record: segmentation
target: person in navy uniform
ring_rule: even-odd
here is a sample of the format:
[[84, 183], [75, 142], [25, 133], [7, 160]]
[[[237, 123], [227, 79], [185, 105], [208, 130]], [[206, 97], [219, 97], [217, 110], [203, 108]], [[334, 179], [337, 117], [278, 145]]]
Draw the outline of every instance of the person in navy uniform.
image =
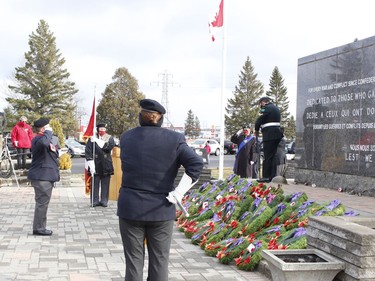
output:
[[35, 192], [35, 206], [33, 226], [33, 235], [38, 235], [49, 236], [53, 234], [52, 230], [46, 229], [47, 215], [48, 207], [55, 182], [60, 181], [58, 152], [52, 141], [52, 129], [49, 124], [49, 119], [45, 118], [41, 118], [34, 122], [34, 127], [36, 131], [36, 135], [33, 139], [31, 148], [32, 156], [31, 166], [28, 172], [28, 179], [30, 180]]
[[268, 182], [272, 180], [272, 178], [276, 176], [277, 165], [275, 157], [280, 140], [283, 138], [283, 133], [280, 127], [280, 123], [281, 117], [279, 108], [272, 103], [270, 97], [262, 97], [259, 101], [261, 108], [260, 115], [255, 123], [255, 133], [257, 137], [261, 128], [263, 139], [264, 162], [263, 163], [263, 179], [259, 180], [263, 182]]
[[230, 138], [232, 142], [238, 145], [238, 150], [236, 156], [233, 170], [235, 174], [236, 174], [243, 178], [253, 178], [254, 167], [253, 166], [257, 161], [257, 155], [255, 147], [256, 138], [251, 134], [250, 126], [245, 126]]
[[[126, 268], [125, 281], [142, 281], [145, 249], [145, 240], [149, 256], [148, 281], [168, 281], [168, 267], [170, 246], [176, 213], [175, 202], [171, 203], [170, 197], [181, 200], [184, 192], [190, 188], [192, 183], [197, 181], [203, 168], [203, 160], [187, 145], [184, 135], [161, 127], [163, 120], [163, 116], [166, 112], [165, 108], [155, 100], [143, 99], [140, 103], [141, 110], [139, 116], [140, 127], [137, 127], [123, 133], [120, 139], [120, 155], [122, 166], [122, 182], [119, 195], [117, 212], [126, 262]], [[180, 185], [174, 189], [174, 182], [181, 165], [186, 169], [183, 178], [188, 179], [187, 188], [178, 191]]]
[[[102, 206], [103, 208], [108, 206], [109, 189], [111, 176], [114, 174], [114, 169], [113, 165], [111, 152], [115, 145], [114, 139], [111, 135], [106, 132], [106, 124], [102, 123], [98, 123], [96, 127], [97, 129], [95, 136], [91, 137], [88, 141], [85, 148], [85, 157], [88, 163], [89, 171], [93, 177], [94, 183], [94, 187], [90, 194], [90, 202], [92, 203], [92, 207]], [[98, 195], [100, 190], [100, 196]]]

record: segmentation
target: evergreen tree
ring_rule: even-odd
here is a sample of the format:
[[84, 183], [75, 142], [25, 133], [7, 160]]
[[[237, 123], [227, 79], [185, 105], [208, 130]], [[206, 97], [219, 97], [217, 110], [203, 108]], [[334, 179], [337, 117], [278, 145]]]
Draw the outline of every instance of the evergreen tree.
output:
[[114, 75], [112, 78], [113, 82], [106, 86], [104, 93], [102, 94], [102, 98], [97, 107], [97, 123], [107, 123], [107, 130], [112, 136], [119, 137], [123, 132], [135, 127], [139, 126], [139, 118], [138, 118], [140, 110], [139, 101], [145, 98], [144, 94], [139, 89], [138, 82], [124, 66], [116, 70]]
[[73, 101], [73, 97], [78, 91], [75, 87], [75, 83], [69, 81], [69, 74], [67, 69], [63, 68], [65, 61], [56, 45], [56, 39], [45, 21], [41, 19], [35, 33], [33, 31], [29, 38], [29, 42], [30, 50], [25, 55], [25, 65], [21, 67], [15, 67], [15, 85], [9, 85], [12, 96], [5, 99], [10, 105], [11, 112], [8, 115], [8, 120], [18, 120], [19, 116], [23, 115], [27, 117], [30, 123], [41, 117], [45, 117], [58, 119], [61, 123], [63, 129], [66, 134], [73, 134], [78, 127], [78, 123], [74, 115], [76, 105]]
[[239, 78], [238, 86], [235, 86], [234, 97], [228, 100], [226, 111], [227, 115], [225, 116], [226, 132], [232, 135], [245, 125], [254, 125], [259, 113], [259, 107], [257, 102], [264, 92], [264, 87], [262, 82], [257, 79], [257, 74], [254, 73], [254, 68], [248, 56], [247, 59], [240, 73]]
[[194, 129], [195, 135], [193, 136], [198, 137], [199, 137], [201, 132], [200, 122], [197, 116], [195, 116], [194, 123], [195, 131]]
[[296, 138], [296, 122], [293, 115], [292, 115], [287, 119], [286, 124], [284, 128], [284, 134], [287, 139], [291, 140]]
[[276, 66], [272, 72], [271, 79], [270, 77], [269, 89], [266, 93], [266, 95], [272, 99], [274, 104], [280, 109], [281, 119], [281, 125], [282, 127], [286, 127], [289, 116], [289, 110], [288, 112], [289, 103], [287, 95], [287, 89], [284, 85], [284, 80], [277, 66]]
[[65, 147], [65, 139], [61, 125], [59, 120], [55, 119], [51, 119], [53, 120], [50, 120], [50, 125], [53, 130], [53, 134], [57, 136], [59, 140], [60, 147]]
[[185, 121], [185, 136], [188, 137], [192, 138], [197, 137], [200, 135], [200, 123], [197, 117], [195, 117], [191, 109], [188, 112], [187, 118]]

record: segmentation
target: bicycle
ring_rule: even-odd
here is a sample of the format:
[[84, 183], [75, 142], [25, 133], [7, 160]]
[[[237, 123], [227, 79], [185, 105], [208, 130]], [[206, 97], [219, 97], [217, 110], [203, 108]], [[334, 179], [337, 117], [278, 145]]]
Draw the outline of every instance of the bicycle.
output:
[[6, 178], [10, 177], [13, 171], [13, 165], [10, 152], [8, 146], [8, 135], [4, 137], [2, 144], [2, 149], [0, 155], [0, 177], [5, 178]]

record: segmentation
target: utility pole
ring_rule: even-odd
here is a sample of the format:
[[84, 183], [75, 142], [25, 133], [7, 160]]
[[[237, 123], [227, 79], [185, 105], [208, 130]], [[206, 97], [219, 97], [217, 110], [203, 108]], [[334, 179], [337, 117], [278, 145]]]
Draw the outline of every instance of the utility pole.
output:
[[171, 73], [170, 75], [166, 69], [163, 73], [159, 74], [159, 79], [161, 76], [161, 80], [160, 80], [156, 82], [159, 87], [160, 83], [162, 86], [162, 93], [161, 104], [165, 107], [166, 111], [166, 113], [164, 117], [164, 121], [165, 127], [173, 129], [173, 125], [170, 120], [171, 120], [171, 112], [169, 107], [168, 90], [168, 86], [170, 85], [179, 84], [169, 80], [169, 79], [174, 77]]

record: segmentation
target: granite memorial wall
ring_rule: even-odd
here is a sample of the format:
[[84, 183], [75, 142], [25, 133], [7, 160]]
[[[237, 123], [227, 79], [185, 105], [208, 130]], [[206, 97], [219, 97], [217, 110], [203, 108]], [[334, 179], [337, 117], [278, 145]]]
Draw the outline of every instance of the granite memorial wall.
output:
[[[296, 148], [296, 158], [298, 162], [298, 168], [307, 171], [316, 171], [315, 176], [320, 177], [322, 172], [327, 172], [368, 177], [375, 177], [375, 36], [298, 59], [297, 109]], [[304, 179], [299, 180], [296, 174], [296, 181], [304, 181]]]

